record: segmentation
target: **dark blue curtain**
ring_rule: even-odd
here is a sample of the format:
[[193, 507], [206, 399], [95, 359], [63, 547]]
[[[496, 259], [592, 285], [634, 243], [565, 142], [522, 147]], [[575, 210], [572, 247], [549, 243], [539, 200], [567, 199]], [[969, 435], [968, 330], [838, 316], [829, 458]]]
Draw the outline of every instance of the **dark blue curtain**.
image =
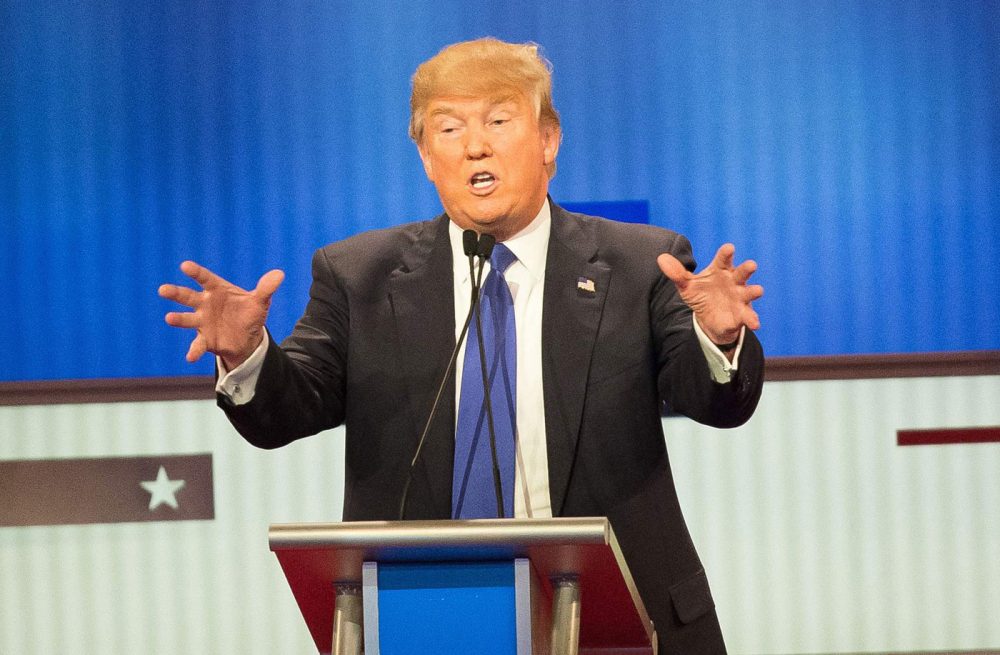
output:
[[160, 282], [182, 280], [177, 263], [192, 258], [245, 286], [274, 266], [289, 274], [274, 303], [270, 329], [279, 337], [289, 332], [307, 297], [311, 251], [356, 232], [431, 217], [440, 208], [407, 135], [409, 77], [417, 64], [450, 42], [485, 35], [540, 42], [555, 68], [555, 100], [564, 120], [564, 139], [552, 192], [557, 202], [632, 201], [648, 203], [649, 221], [689, 235], [703, 264], [724, 240], [760, 262], [762, 339], [772, 355], [1000, 348], [1000, 189], [998, 165], [1000, 146], [1000, 3], [983, 1], [662, 2], [581, 3], [445, 1], [406, 3], [96, 0], [0, 1], [0, 280], [4, 309], [0, 329], [0, 380], [172, 375], [211, 372], [209, 360], [191, 367], [182, 360], [190, 337], [162, 324], [170, 305], [155, 295]]

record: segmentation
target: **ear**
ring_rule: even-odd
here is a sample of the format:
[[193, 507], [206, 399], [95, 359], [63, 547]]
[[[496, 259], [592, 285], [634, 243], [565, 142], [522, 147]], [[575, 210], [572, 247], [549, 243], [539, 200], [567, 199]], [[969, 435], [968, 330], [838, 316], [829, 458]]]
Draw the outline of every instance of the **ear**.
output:
[[418, 150], [426, 175], [431, 182], [434, 182], [433, 165], [432, 160], [423, 143], [417, 145]]
[[561, 129], [557, 126], [550, 126], [542, 129], [543, 148], [544, 164], [547, 166], [551, 165], [556, 159], [561, 139]]

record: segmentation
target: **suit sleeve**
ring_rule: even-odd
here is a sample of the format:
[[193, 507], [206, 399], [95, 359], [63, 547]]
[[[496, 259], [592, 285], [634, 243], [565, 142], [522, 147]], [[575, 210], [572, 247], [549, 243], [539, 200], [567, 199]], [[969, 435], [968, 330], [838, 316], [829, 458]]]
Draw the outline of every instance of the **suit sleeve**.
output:
[[306, 310], [289, 337], [278, 347], [272, 341], [267, 350], [253, 399], [247, 404], [236, 406], [225, 396], [219, 393], [217, 401], [232, 423], [246, 440], [260, 448], [277, 448], [297, 439], [334, 427], [343, 422], [346, 392], [349, 307], [347, 295], [338, 281], [326, 251], [320, 250], [314, 254], [312, 265], [313, 280]]
[[[651, 327], [657, 355], [659, 395], [671, 409], [704, 424], [721, 428], [734, 427], [745, 423], [755, 411], [762, 389], [764, 365], [763, 352], [760, 342], [752, 332], [747, 329], [740, 357], [740, 364], [728, 383], [721, 384], [713, 380], [705, 356], [693, 327], [691, 310], [681, 299], [675, 286], [666, 276], [660, 276], [651, 295]], [[676, 235], [666, 251], [678, 258], [688, 270], [695, 271], [695, 266], [690, 244], [684, 236]]]

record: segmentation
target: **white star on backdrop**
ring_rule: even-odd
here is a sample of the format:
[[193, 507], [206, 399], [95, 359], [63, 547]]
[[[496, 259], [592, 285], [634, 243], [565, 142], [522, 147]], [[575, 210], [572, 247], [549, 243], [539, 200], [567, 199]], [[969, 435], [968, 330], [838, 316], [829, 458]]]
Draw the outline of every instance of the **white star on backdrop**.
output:
[[170, 480], [163, 466], [161, 464], [155, 481], [143, 481], [139, 483], [145, 490], [151, 494], [149, 505], [149, 510], [153, 510], [162, 504], [166, 504], [175, 510], [178, 509], [178, 503], [175, 496], [176, 493], [185, 486], [185, 480]]

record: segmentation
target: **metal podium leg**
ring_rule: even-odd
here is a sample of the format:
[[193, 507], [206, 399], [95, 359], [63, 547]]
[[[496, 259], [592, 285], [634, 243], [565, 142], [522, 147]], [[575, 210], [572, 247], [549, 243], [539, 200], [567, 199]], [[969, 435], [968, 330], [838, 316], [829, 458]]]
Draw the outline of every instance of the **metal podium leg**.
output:
[[553, 594], [552, 629], [551, 655], [578, 655], [579, 646], [580, 614], [580, 589], [578, 581], [574, 578], [552, 579]]
[[361, 586], [354, 584], [337, 584], [336, 588], [335, 605], [333, 623], [333, 634], [332, 655], [361, 655], [363, 648], [363, 612]]

